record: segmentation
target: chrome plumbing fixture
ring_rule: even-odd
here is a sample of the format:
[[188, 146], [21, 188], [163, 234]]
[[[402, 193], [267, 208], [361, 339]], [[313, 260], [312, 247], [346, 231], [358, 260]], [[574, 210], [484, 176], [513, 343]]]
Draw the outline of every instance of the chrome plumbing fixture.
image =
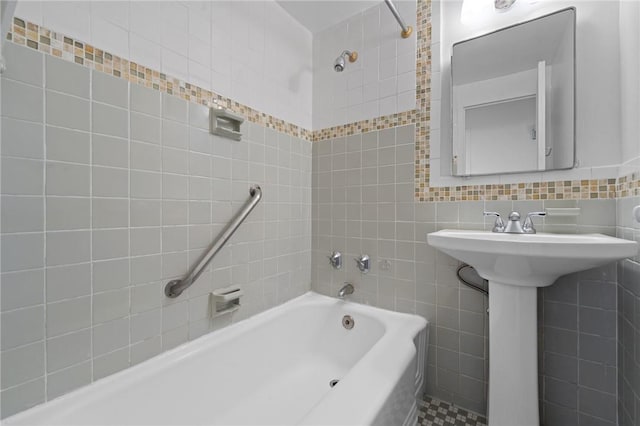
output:
[[535, 234], [536, 230], [533, 223], [532, 217], [537, 216], [542, 217], [546, 216], [546, 212], [532, 212], [528, 213], [522, 225], [520, 221], [521, 215], [517, 212], [513, 211], [509, 215], [507, 224], [505, 225], [499, 214], [495, 212], [484, 212], [484, 216], [496, 216], [496, 220], [493, 227], [492, 232], [500, 233], [521, 234]]
[[522, 226], [524, 233], [529, 234], [534, 234], [537, 232], [534, 226], [532, 219], [533, 216], [544, 217], [547, 215], [546, 212], [531, 212], [529, 213], [528, 213]]
[[362, 255], [358, 258], [354, 259], [357, 265], [360, 272], [365, 273], [365, 274], [369, 272], [370, 268], [370, 259], [368, 255]]
[[505, 226], [505, 225], [499, 213], [495, 212], [488, 212], [486, 211], [482, 214], [485, 216], [495, 216], [496, 218], [492, 231], [493, 232], [504, 232]]
[[262, 197], [262, 191], [259, 185], [252, 185], [249, 190], [250, 197], [246, 202], [242, 208], [213, 243], [208, 250], [191, 269], [185, 277], [181, 279], [174, 279], [167, 283], [164, 290], [165, 294], [168, 298], [176, 298], [185, 290], [192, 285], [205, 270], [207, 266], [218, 252], [223, 248], [226, 243], [236, 231], [259, 202]]
[[520, 214], [514, 211], [510, 213], [508, 217], [508, 221], [505, 228], [503, 232], [506, 233], [523, 234], [524, 231], [521, 225], [520, 218]]
[[355, 51], [344, 50], [336, 59], [334, 62], [334, 70], [337, 72], [342, 72], [346, 66], [346, 62], [345, 58], [348, 58], [349, 62], [354, 63], [357, 59], [359, 54]]
[[342, 299], [349, 295], [353, 294], [354, 290], [354, 288], [352, 284], [347, 282], [345, 282], [343, 287], [339, 290], [338, 295], [338, 297]]
[[342, 255], [339, 251], [334, 251], [328, 258], [333, 268], [338, 270], [341, 269], [342, 265]]

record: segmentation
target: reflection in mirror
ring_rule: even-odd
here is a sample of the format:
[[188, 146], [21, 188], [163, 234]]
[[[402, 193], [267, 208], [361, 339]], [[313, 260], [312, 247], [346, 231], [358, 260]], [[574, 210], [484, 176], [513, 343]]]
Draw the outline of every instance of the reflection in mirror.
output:
[[563, 169], [575, 167], [575, 8], [568, 8], [539, 18], [454, 44], [452, 56], [452, 99], [453, 145], [452, 174], [458, 176], [482, 175]]

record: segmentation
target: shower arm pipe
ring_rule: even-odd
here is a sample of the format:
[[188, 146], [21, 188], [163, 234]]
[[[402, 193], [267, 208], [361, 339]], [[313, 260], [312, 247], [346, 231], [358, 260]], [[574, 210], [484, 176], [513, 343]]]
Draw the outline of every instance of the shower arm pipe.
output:
[[402, 30], [401, 35], [402, 38], [409, 38], [412, 33], [413, 29], [411, 26], [407, 26], [402, 18], [399, 13], [396, 7], [391, 0], [384, 0], [386, 4], [398, 23]]
[[262, 198], [262, 192], [259, 185], [253, 185], [249, 191], [251, 198], [247, 200], [241, 211], [239, 212], [214, 242], [206, 254], [204, 254], [200, 260], [189, 272], [183, 279], [178, 279], [170, 281], [165, 287], [165, 295], [170, 298], [176, 298], [185, 290], [193, 284], [204, 271], [215, 255], [220, 251], [242, 223]]

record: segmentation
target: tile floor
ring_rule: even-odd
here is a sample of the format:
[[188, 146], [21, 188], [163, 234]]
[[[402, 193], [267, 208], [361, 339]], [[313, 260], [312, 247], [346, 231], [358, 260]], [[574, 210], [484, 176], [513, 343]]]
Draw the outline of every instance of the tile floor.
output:
[[458, 407], [452, 404], [427, 396], [425, 396], [423, 401], [419, 401], [418, 422], [418, 426], [446, 426], [450, 425], [461, 426], [486, 426], [486, 418]]

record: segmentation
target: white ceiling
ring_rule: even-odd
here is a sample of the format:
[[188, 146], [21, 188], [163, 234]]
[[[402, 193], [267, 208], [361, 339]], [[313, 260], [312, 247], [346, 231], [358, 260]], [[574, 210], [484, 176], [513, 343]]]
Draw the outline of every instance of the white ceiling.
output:
[[317, 33], [338, 23], [377, 4], [384, 0], [348, 0], [344, 1], [326, 0], [277, 0], [278, 3], [295, 19], [312, 33]]

